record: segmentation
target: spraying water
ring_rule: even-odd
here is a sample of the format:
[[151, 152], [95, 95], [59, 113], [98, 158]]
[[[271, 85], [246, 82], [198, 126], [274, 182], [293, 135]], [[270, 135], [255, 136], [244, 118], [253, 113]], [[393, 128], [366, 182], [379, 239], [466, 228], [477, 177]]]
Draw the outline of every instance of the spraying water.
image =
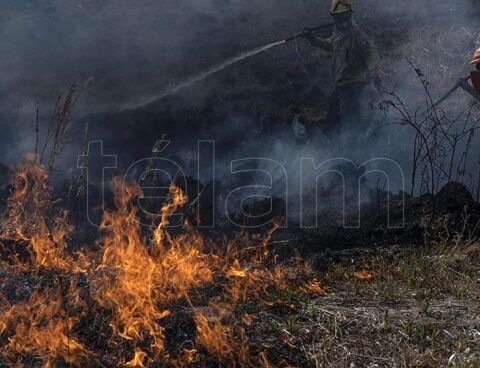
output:
[[222, 70], [231, 65], [264, 52], [272, 48], [287, 42], [287, 40], [281, 40], [283, 41], [274, 42], [267, 45], [256, 48], [231, 58], [204, 71], [184, 81], [172, 88], [160, 94], [149, 97], [126, 107], [127, 109], [146, 105], [155, 101], [161, 100], [166, 97], [173, 94], [182, 89], [189, 87], [195, 83], [200, 81]]

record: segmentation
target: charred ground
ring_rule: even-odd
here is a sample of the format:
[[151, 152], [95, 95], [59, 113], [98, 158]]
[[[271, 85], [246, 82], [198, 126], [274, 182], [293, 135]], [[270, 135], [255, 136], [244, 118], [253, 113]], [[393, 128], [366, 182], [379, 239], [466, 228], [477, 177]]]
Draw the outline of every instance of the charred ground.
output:
[[[361, 229], [345, 229], [336, 207], [322, 207], [321, 226], [310, 231], [293, 226], [270, 233], [273, 224], [245, 233], [227, 223], [219, 223], [216, 231], [197, 231], [192, 203], [207, 183], [196, 184], [193, 153], [197, 139], [216, 139], [218, 156], [224, 160], [258, 152], [278, 140], [285, 142], [287, 156], [296, 151], [318, 151], [327, 156], [335, 151], [335, 137], [323, 137], [332, 122], [325, 121], [330, 92], [330, 62], [300, 41], [245, 61], [202, 82], [165, 99], [133, 109], [122, 109], [132, 101], [143, 99], [236, 53], [298, 32], [305, 26], [330, 21], [317, 16], [321, 6], [315, 1], [302, 2], [293, 12], [291, 1], [277, 1], [242, 7], [236, 2], [216, 1], [213, 8], [187, 4], [166, 2], [162, 20], [182, 16], [176, 31], [193, 30], [179, 52], [173, 37], [165, 63], [157, 67], [158, 55], [141, 55], [148, 43], [129, 50], [127, 68], [97, 66], [95, 56], [80, 60], [89, 66], [79, 74], [82, 81], [99, 74], [91, 96], [85, 91], [66, 150], [51, 171], [30, 157], [14, 168], [1, 167], [2, 205], [0, 280], [0, 366], [51, 367], [85, 366], [100, 367], [179, 367], [196, 366], [287, 367], [436, 367], [440, 366], [477, 367], [479, 360], [479, 298], [478, 183], [463, 171], [462, 158], [455, 162], [453, 181], [436, 186], [433, 196], [420, 182], [413, 194], [391, 193], [371, 180], [361, 187], [369, 200], [362, 207]], [[364, 1], [358, 10], [357, 20], [375, 40], [381, 51], [384, 82], [392, 89], [394, 85], [413, 112], [425, 94], [409, 61], [424, 72], [435, 94], [440, 93], [467, 71], [465, 51], [473, 48], [478, 32], [476, 2], [426, 1], [434, 15], [416, 8], [418, 1], [392, 2], [372, 12], [372, 1]], [[100, 199], [100, 187], [93, 182], [84, 189], [81, 174], [65, 175], [82, 150], [83, 122], [90, 121], [90, 140], [103, 139], [106, 153], [119, 154], [120, 172], [139, 158], [149, 157], [156, 141], [164, 137], [173, 141], [165, 155], [188, 168], [188, 201], [175, 185], [167, 200], [150, 204], [166, 214], [183, 211], [188, 221], [183, 230], [165, 230], [165, 218], [154, 228], [138, 228], [134, 219], [143, 216], [135, 204], [142, 191], [130, 185], [125, 193], [116, 185], [109, 186], [106, 197], [108, 211], [117, 215], [116, 221], [92, 205], [96, 219], [112, 226], [99, 229], [90, 226], [83, 215], [85, 191], [94, 199]], [[65, 3], [70, 12], [67, 17], [55, 1], [41, 9], [61, 22], [73, 17], [105, 16], [103, 5], [86, 1], [76, 8]], [[408, 161], [413, 150], [411, 133], [399, 140], [399, 158]], [[122, 48], [120, 42], [109, 44], [97, 57], [122, 59], [115, 51]], [[459, 93], [446, 108], [448, 114], [464, 110], [465, 99]], [[386, 217], [401, 218], [405, 212], [405, 228], [388, 230]], [[61, 75], [65, 80], [77, 73], [73, 56]], [[126, 2], [106, 10], [113, 18], [130, 8]], [[262, 212], [271, 203], [250, 203], [249, 213]], [[282, 213], [286, 201], [274, 198], [275, 213]], [[13, 2], [6, 2], [7, 16], [18, 16]], [[294, 134], [294, 120], [306, 127], [305, 134]], [[45, 73], [42, 88], [58, 88]], [[238, 222], [252, 223], [237, 213]], [[35, 140], [28, 133], [28, 147]], [[175, 62], [175, 56], [181, 56], [184, 63]]]

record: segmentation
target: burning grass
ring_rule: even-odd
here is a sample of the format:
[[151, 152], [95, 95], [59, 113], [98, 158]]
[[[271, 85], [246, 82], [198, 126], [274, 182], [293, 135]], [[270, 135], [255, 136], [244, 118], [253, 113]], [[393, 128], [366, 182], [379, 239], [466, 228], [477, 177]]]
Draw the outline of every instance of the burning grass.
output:
[[[171, 200], [162, 207], [162, 222], [154, 230], [142, 228], [139, 221], [139, 209], [133, 203], [143, 195], [136, 185], [124, 185], [116, 178], [113, 183], [116, 211], [104, 216], [96, 244], [88, 250], [70, 250], [69, 240], [74, 229], [68, 222], [68, 213], [55, 209], [48, 186], [48, 177], [44, 169], [35, 163], [34, 157], [26, 157], [13, 179], [13, 192], [9, 200], [2, 233], [6, 258], [2, 263], [3, 301], [0, 311], [1, 357], [4, 362], [19, 364], [49, 367], [65, 364], [77, 366], [98, 365], [137, 367], [144, 366], [188, 366], [201, 352], [227, 365], [259, 365], [266, 361], [265, 355], [251, 354], [245, 331], [247, 324], [234, 316], [238, 304], [252, 298], [261, 301], [271, 288], [287, 288], [282, 272], [270, 259], [266, 239], [255, 245], [244, 235], [222, 245], [212, 244], [186, 223], [182, 234], [174, 236], [167, 232], [169, 217], [180, 207], [186, 204], [187, 199], [179, 188], [172, 186], [170, 193]], [[177, 314], [183, 314], [188, 325], [182, 341], [169, 341], [166, 330], [179, 328], [171, 325]]]
[[168, 231], [169, 217], [188, 202], [181, 190], [172, 185], [169, 201], [161, 208], [162, 220], [155, 229], [140, 227], [136, 200], [143, 195], [137, 186], [114, 180], [115, 210], [104, 216], [95, 244], [77, 250], [71, 240], [74, 229], [69, 223], [68, 216], [51, 197], [46, 171], [36, 164], [34, 157], [27, 157], [13, 178], [13, 189], [2, 225], [3, 258], [0, 265], [0, 365], [43, 367], [184, 367], [209, 366], [254, 367], [323, 367], [366, 366], [433, 367], [451, 365], [473, 368], [480, 358], [479, 346], [480, 334], [478, 281], [480, 276], [478, 243], [461, 237], [435, 238], [429, 247], [380, 249], [317, 254], [306, 259], [299, 256], [279, 264], [268, 246], [273, 229], [262, 240], [254, 240], [245, 234], [219, 244], [203, 237], [186, 222], [183, 231], [174, 235]]

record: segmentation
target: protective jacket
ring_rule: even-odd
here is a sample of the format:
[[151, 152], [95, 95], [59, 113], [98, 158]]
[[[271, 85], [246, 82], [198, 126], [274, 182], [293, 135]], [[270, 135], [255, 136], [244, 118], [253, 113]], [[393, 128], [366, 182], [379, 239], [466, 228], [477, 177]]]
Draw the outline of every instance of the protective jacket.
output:
[[475, 97], [478, 99], [480, 99], [480, 71], [472, 71], [471, 74], [471, 78], [473, 86], [475, 90], [477, 96]]
[[378, 50], [374, 43], [368, 39], [367, 35], [357, 25], [353, 24], [349, 35], [340, 39], [334, 34], [328, 38], [323, 38], [312, 36], [308, 38], [312, 45], [320, 48], [325, 51], [333, 54], [333, 78], [335, 86], [341, 86], [353, 83], [369, 83], [372, 77], [371, 73], [375, 68], [378, 61]]

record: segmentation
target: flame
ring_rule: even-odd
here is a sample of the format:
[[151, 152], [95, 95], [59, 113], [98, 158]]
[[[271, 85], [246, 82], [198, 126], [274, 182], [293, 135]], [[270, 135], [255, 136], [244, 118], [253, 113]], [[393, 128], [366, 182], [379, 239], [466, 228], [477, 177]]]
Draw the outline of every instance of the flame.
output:
[[[33, 292], [28, 301], [8, 306], [0, 315], [2, 322], [0, 332], [4, 333], [8, 328], [14, 332], [9, 338], [9, 342], [5, 348], [7, 357], [14, 357], [15, 353], [34, 354], [45, 358], [43, 366], [47, 367], [54, 366], [55, 361], [60, 357], [66, 362], [82, 368], [82, 359], [90, 358], [91, 354], [79, 341], [73, 334], [74, 327], [79, 321], [80, 316], [69, 316], [65, 314], [64, 305], [68, 301], [62, 300], [62, 294], [60, 286], [54, 289], [48, 289]], [[69, 303], [77, 307], [82, 303], [75, 286], [71, 284], [68, 290]]]
[[235, 260], [233, 265], [231, 266], [230, 270], [227, 274], [227, 276], [245, 278], [247, 274], [247, 271], [243, 269], [241, 269], [240, 264], [238, 260]]
[[170, 362], [171, 365], [176, 368], [186, 368], [188, 367], [194, 362], [197, 351], [196, 349], [184, 349], [181, 355], [177, 358], [171, 359]]
[[154, 295], [156, 265], [144, 246], [138, 222], [136, 218], [137, 209], [133, 207], [128, 210], [123, 206], [139, 194], [139, 190], [133, 187], [121, 188], [117, 181], [117, 187], [116, 206], [120, 209], [113, 214], [105, 217], [102, 226], [112, 225], [105, 229], [105, 234], [101, 241], [103, 248], [102, 262], [95, 271], [93, 278], [93, 283], [96, 287], [94, 298], [102, 306], [113, 311], [115, 318], [110, 324], [114, 333], [128, 340], [144, 339], [146, 331], [154, 340], [153, 347], [157, 353], [163, 350], [163, 328], [157, 321], [168, 316], [170, 311], [158, 308]]
[[163, 241], [165, 236], [168, 235], [163, 229], [169, 225], [169, 217], [180, 207], [187, 203], [187, 198], [179, 187], [172, 185], [170, 188], [170, 195], [171, 201], [164, 204], [161, 210], [161, 223], [157, 228], [154, 233], [155, 242], [161, 245]]
[[[276, 259], [269, 249], [270, 240], [278, 225], [271, 227], [264, 239], [252, 240], [245, 232], [220, 244], [204, 238], [186, 222], [182, 234], [171, 235], [168, 228], [172, 216], [189, 201], [179, 186], [171, 185], [168, 201], [160, 209], [160, 223], [154, 230], [142, 228], [139, 220], [141, 213], [135, 202], [144, 195], [137, 185], [124, 183], [118, 178], [113, 179], [114, 210], [104, 215], [95, 246], [74, 252], [68, 244], [74, 230], [67, 211], [60, 210], [60, 203], [53, 200], [47, 173], [34, 156], [27, 156], [21, 163], [12, 180], [13, 192], [9, 199], [0, 235], [3, 243], [22, 247], [22, 252], [12, 251], [8, 259], [0, 261], [1, 267], [11, 280], [29, 278], [25, 285], [19, 282], [15, 297], [0, 291], [0, 341], [7, 341], [7, 346], [0, 350], [0, 360], [20, 365], [26, 359], [41, 359], [44, 367], [55, 367], [60, 361], [79, 367], [97, 365], [103, 356], [96, 346], [90, 346], [79, 328], [88, 318], [98, 315], [108, 327], [99, 334], [112, 352], [112, 366], [144, 367], [161, 362], [173, 367], [186, 367], [195, 363], [199, 351], [207, 353], [223, 365], [272, 366], [264, 355], [252, 356], [245, 329], [253, 324], [254, 317], [247, 315], [236, 319], [235, 311], [239, 303], [251, 299], [262, 301], [271, 288], [289, 288], [283, 269], [271, 261]], [[194, 346], [174, 356], [167, 349], [166, 324], [177, 311], [179, 304], [188, 310], [195, 325]], [[313, 293], [322, 287], [316, 280], [305, 287]], [[212, 295], [202, 292], [203, 288], [216, 289]], [[33, 290], [22, 297], [23, 289]]]
[[147, 354], [138, 348], [135, 349], [135, 354], [133, 359], [125, 364], [125, 367], [130, 367], [134, 368], [145, 367], [143, 363], [144, 361], [147, 356]]
[[66, 253], [67, 237], [74, 229], [68, 222], [68, 211], [61, 210], [56, 216], [52, 216], [52, 208], [54, 204], [48, 184], [48, 173], [42, 166], [38, 165], [36, 155], [26, 155], [20, 164], [12, 179], [13, 191], [7, 202], [6, 217], [2, 225], [1, 239], [26, 243], [30, 245], [26, 251], [33, 255], [28, 262], [24, 262], [18, 258], [14, 259], [18, 268], [38, 270], [42, 268], [58, 269], [69, 271], [80, 272], [87, 267], [85, 258], [79, 254], [74, 262], [72, 257]]
[[221, 357], [227, 357], [231, 355], [233, 347], [233, 333], [231, 327], [223, 325], [219, 322], [210, 322], [202, 313], [196, 313], [194, 317], [197, 331], [196, 343], [205, 348], [208, 352]]
[[322, 287], [319, 281], [315, 278], [314, 279], [300, 287], [300, 290], [304, 292], [308, 292], [319, 295], [324, 295], [326, 294], [326, 290]]
[[369, 281], [373, 280], [376, 276], [376, 275], [374, 272], [364, 269], [357, 271], [354, 274], [354, 278], [361, 281]]

